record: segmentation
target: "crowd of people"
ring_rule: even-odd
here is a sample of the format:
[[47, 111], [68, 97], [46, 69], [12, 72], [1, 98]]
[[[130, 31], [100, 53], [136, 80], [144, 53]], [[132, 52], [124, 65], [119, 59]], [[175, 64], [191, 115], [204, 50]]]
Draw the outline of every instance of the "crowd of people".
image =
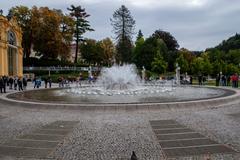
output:
[[49, 88], [47, 87], [51, 88], [52, 86], [52, 80], [50, 76], [48, 78], [34, 77], [32, 82], [34, 83], [34, 88], [40, 88], [42, 83], [43, 80], [44, 82], [44, 84], [45, 88]]
[[[27, 78], [23, 76], [0, 76], [0, 89], [1, 93], [6, 93], [7, 89], [11, 90], [15, 90], [22, 91], [26, 90], [27, 84]], [[238, 88], [239, 75], [236, 72], [234, 75], [228, 76], [220, 74], [219, 73], [216, 77], [216, 86], [231, 86], [234, 88]], [[65, 78], [61, 75], [57, 80], [60, 88], [61, 87], [68, 87], [71, 85], [70, 84], [74, 83], [81, 86], [84, 80], [83, 75], [80, 73], [79, 77], [75, 78], [76, 77], [73, 78], [69, 77]], [[43, 80], [44, 83], [44, 87], [47, 88], [51, 88], [52, 86], [52, 80], [50, 76], [45, 78], [37, 77], [35, 76], [32, 81], [33, 85], [34, 84], [33, 88], [40, 88]], [[205, 76], [199, 75], [198, 78], [198, 83], [199, 85], [203, 85], [207, 83], [207, 77]], [[85, 82], [90, 84], [93, 83], [96, 79], [96, 75], [92, 75], [87, 78]], [[188, 84], [192, 84], [192, 76], [188, 76], [187, 78]]]
[[229, 76], [218, 74], [216, 77], [216, 86], [232, 86], [234, 88], [238, 88], [238, 85], [239, 77], [237, 73], [234, 74]]
[[66, 77], [61, 76], [57, 79], [59, 87], [61, 88], [64, 87], [69, 87], [71, 83], [72, 85], [74, 82], [77, 86], [81, 86], [84, 80], [85, 80], [86, 83], [91, 84], [95, 82], [97, 78], [96, 79], [96, 75], [91, 75], [86, 79], [84, 79], [83, 75], [80, 73], [79, 77], [70, 77], [64, 78]]
[[[27, 89], [28, 81], [27, 83], [27, 78], [23, 76], [0, 76], [0, 92], [2, 93], [6, 93], [8, 89], [9, 90], [23, 91]], [[40, 88], [43, 80], [45, 87], [46, 88], [51, 88], [52, 84], [52, 80], [49, 76], [48, 78], [34, 77], [32, 81], [33, 85], [33, 88]]]
[[17, 76], [0, 76], [0, 89], [1, 93], [6, 93], [7, 88], [8, 86], [9, 90], [17, 90], [21, 91], [26, 90], [27, 84], [27, 79], [25, 77]]

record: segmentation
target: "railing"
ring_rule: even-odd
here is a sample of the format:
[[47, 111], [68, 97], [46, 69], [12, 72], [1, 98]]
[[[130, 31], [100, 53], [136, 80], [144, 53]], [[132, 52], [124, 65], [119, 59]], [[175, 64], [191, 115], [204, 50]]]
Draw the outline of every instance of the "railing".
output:
[[[47, 67], [23, 67], [23, 70], [26, 71], [89, 71], [89, 67], [73, 67], [75, 66], [71, 67], [68, 66], [64, 67], [60, 67], [51, 66]], [[102, 69], [99, 67], [91, 67], [91, 70], [94, 71], [99, 71]]]

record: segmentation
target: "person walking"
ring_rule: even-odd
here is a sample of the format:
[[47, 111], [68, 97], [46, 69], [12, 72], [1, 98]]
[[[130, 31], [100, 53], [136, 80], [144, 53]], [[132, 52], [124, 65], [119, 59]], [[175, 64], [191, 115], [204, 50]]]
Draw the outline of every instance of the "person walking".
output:
[[35, 76], [32, 81], [33, 85], [34, 83], [34, 88], [36, 88], [36, 76]]
[[8, 81], [9, 85], [9, 89], [12, 90], [13, 88], [12, 89], [13, 85], [14, 80], [12, 76], [8, 78], [10, 79]]
[[18, 82], [18, 77], [16, 75], [14, 78], [14, 90], [17, 90]]
[[26, 90], [27, 84], [27, 80], [25, 76], [23, 79], [23, 89]]
[[62, 86], [62, 81], [63, 81], [62, 77], [59, 77], [58, 80], [59, 88], [63, 87]]
[[47, 88], [47, 85], [48, 81], [46, 77], [44, 77], [43, 80], [44, 80], [45, 88]]
[[204, 84], [202, 83], [203, 79], [203, 76], [201, 75], [199, 75], [198, 78], [199, 85], [200, 85]]
[[3, 80], [3, 90], [5, 94], [6, 92], [6, 87], [8, 79], [7, 76], [4, 75], [2, 78]]
[[230, 80], [231, 82], [231, 76], [229, 74], [227, 77], [227, 86], [230, 86], [231, 85]]
[[239, 78], [238, 74], [236, 72], [236, 88], [238, 88], [238, 84]]
[[218, 74], [217, 73], [216, 80], [216, 86], [219, 86], [220, 79], [220, 75]]
[[4, 84], [2, 76], [0, 78], [0, 90], [2, 94], [3, 92], [3, 86]]
[[226, 82], [227, 80], [225, 75], [222, 75], [221, 79], [222, 85], [222, 86], [226, 86]]
[[39, 88], [40, 88], [41, 84], [41, 78], [39, 76], [36, 80], [36, 87]]
[[193, 77], [191, 75], [189, 79], [190, 83], [189, 81], [190, 85], [192, 85]]
[[50, 76], [49, 76], [47, 80], [48, 84], [49, 84], [49, 88], [51, 88], [52, 82], [52, 80]]
[[21, 91], [23, 91], [23, 82], [21, 77], [19, 77], [17, 81], [18, 86], [18, 90]]
[[238, 78], [236, 73], [231, 76], [232, 86], [233, 88], [237, 88], [237, 84]]

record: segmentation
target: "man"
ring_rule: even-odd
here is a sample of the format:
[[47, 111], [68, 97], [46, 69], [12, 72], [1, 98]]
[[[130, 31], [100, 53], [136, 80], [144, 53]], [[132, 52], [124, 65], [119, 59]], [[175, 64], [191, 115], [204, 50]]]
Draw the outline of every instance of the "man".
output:
[[51, 88], [52, 82], [52, 80], [50, 76], [49, 76], [47, 80], [47, 81], [49, 84], [49, 88]]
[[18, 77], [16, 75], [14, 78], [14, 90], [17, 90], [18, 82]]
[[10, 77], [8, 81], [9, 85], [9, 89], [11, 90], [13, 86], [13, 80], [14, 82], [13, 77]]
[[4, 82], [2, 76], [0, 78], [0, 90], [2, 94], [3, 92], [3, 88]]
[[17, 81], [18, 86], [18, 90], [21, 91], [23, 91], [23, 82], [21, 77], [19, 77]]
[[23, 84], [23, 89], [26, 90], [27, 84], [27, 78], [25, 77], [24, 76], [22, 80]]
[[6, 87], [8, 79], [7, 76], [4, 75], [2, 78], [3, 80], [3, 88], [5, 94], [6, 92]]

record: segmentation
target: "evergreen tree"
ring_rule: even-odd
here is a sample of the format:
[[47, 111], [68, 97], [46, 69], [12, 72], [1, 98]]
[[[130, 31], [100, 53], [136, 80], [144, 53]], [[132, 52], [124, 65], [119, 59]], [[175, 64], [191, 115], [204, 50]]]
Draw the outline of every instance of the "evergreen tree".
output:
[[116, 36], [117, 43], [116, 50], [117, 52], [115, 57], [117, 62], [119, 63], [123, 62], [124, 63], [128, 63], [131, 61], [132, 57], [132, 47], [133, 49], [132, 40], [132, 35], [134, 34], [135, 22], [135, 21], [131, 15], [130, 11], [123, 5], [119, 8], [119, 9], [115, 11], [113, 15], [113, 19], [110, 19], [111, 23], [112, 27], [113, 25], [113, 30]]
[[141, 30], [139, 30], [138, 33], [136, 40], [138, 40], [144, 37], [143, 36], [143, 35]]
[[66, 8], [70, 11], [70, 15], [75, 18], [75, 35], [76, 45], [75, 58], [74, 63], [77, 63], [78, 57], [78, 45], [80, 41], [83, 41], [83, 37], [82, 36], [85, 32], [90, 31], [94, 31], [90, 26], [89, 21], [86, 20], [86, 18], [90, 16], [90, 15], [86, 13], [85, 9], [80, 6], [76, 6], [72, 5], [71, 6], [70, 8]]

